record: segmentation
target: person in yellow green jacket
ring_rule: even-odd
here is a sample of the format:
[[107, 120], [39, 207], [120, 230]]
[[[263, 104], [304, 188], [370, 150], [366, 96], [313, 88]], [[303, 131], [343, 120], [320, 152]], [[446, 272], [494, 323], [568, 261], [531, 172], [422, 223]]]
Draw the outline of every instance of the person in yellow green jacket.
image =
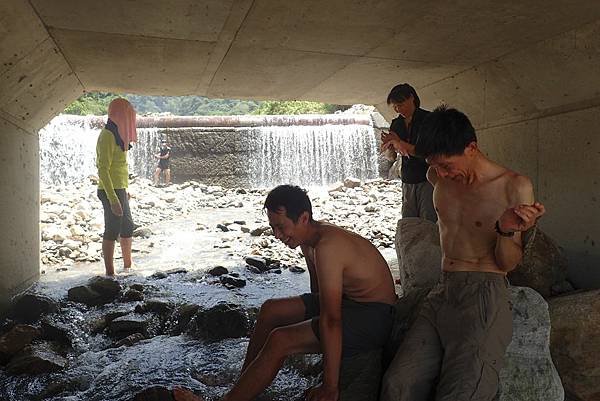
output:
[[116, 239], [120, 237], [120, 244], [123, 258], [124, 268], [128, 270], [132, 265], [131, 250], [134, 225], [129, 207], [127, 152], [131, 147], [130, 143], [137, 141], [135, 109], [126, 99], [118, 98], [109, 103], [107, 123], [100, 133], [98, 138], [96, 150], [96, 163], [99, 177], [98, 196], [103, 205], [105, 226], [102, 247], [104, 262], [107, 276], [115, 274], [113, 257]]

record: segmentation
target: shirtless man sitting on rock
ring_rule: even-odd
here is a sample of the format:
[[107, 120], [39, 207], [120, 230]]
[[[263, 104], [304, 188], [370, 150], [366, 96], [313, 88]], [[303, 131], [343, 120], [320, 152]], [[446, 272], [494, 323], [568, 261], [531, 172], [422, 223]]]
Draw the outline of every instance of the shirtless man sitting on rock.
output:
[[223, 400], [230, 401], [252, 400], [271, 383], [287, 356], [294, 354], [311, 353], [324, 353], [323, 383], [307, 391], [307, 400], [315, 401], [320, 400], [337, 401], [339, 396], [339, 377], [342, 358], [351, 356], [382, 347], [387, 340], [393, 323], [393, 305], [397, 299], [391, 274], [385, 259], [371, 243], [357, 234], [327, 223], [313, 220], [311, 203], [305, 191], [295, 186], [283, 185], [275, 188], [268, 195], [264, 205], [275, 237], [291, 248], [300, 247], [305, 257], [310, 276], [311, 293], [289, 298], [267, 300], [261, 307], [254, 331], [251, 337], [239, 380]]
[[442, 274], [440, 282], [429, 294], [414, 324], [408, 332], [384, 378], [381, 397], [381, 401], [435, 401], [493, 400], [498, 388], [498, 374], [503, 364], [505, 351], [512, 338], [512, 322], [506, 276], [523, 258], [521, 233], [531, 228], [545, 211], [544, 206], [534, 200], [532, 184], [529, 178], [518, 174], [488, 159], [478, 148], [475, 132], [468, 118], [461, 112], [441, 106], [429, 115], [416, 143], [416, 153], [425, 157], [429, 165], [427, 177], [434, 187], [433, 201], [438, 217], [442, 255]]

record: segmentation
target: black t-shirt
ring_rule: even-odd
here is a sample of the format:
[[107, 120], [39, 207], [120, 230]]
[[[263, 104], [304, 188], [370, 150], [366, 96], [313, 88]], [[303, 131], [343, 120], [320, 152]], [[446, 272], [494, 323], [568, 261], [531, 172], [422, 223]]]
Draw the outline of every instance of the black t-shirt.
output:
[[[400, 116], [392, 120], [389, 130], [395, 132], [403, 140], [413, 145], [415, 144], [424, 120], [430, 112], [419, 108], [414, 113], [411, 124], [408, 131], [405, 124], [404, 118]], [[403, 183], [412, 184], [416, 184], [427, 181], [426, 174], [428, 169], [428, 165], [424, 159], [414, 156], [402, 156], [402, 160], [401, 179]]]

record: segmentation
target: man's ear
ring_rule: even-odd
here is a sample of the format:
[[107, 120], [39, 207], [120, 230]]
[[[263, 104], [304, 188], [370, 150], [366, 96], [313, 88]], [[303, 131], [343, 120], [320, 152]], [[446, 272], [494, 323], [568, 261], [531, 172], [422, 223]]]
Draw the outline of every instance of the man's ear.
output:
[[478, 145], [476, 141], [471, 141], [467, 146], [465, 150], [465, 154], [470, 155], [474, 154], [478, 149]]
[[308, 223], [310, 219], [308, 211], [303, 211], [299, 217], [299, 222], [303, 224], [307, 224]]

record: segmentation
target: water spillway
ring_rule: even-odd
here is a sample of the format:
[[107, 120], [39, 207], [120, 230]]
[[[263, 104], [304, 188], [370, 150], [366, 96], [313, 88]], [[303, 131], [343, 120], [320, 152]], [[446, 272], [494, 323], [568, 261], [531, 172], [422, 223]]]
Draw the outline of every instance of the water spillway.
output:
[[[174, 181], [194, 180], [226, 186], [266, 187], [284, 183], [292, 183], [305, 186], [318, 186], [327, 185], [351, 176], [365, 180], [378, 177], [378, 151], [370, 115], [330, 115], [264, 116], [192, 116], [138, 117], [138, 141], [129, 153], [130, 171], [138, 175], [150, 178], [158, 162], [154, 157], [161, 139], [167, 140], [171, 148], [171, 168]], [[95, 174], [95, 144], [99, 129], [104, 125], [105, 117], [90, 116], [86, 117], [62, 115], [54, 118], [40, 133], [40, 158], [41, 180], [47, 184], [67, 184]]]

